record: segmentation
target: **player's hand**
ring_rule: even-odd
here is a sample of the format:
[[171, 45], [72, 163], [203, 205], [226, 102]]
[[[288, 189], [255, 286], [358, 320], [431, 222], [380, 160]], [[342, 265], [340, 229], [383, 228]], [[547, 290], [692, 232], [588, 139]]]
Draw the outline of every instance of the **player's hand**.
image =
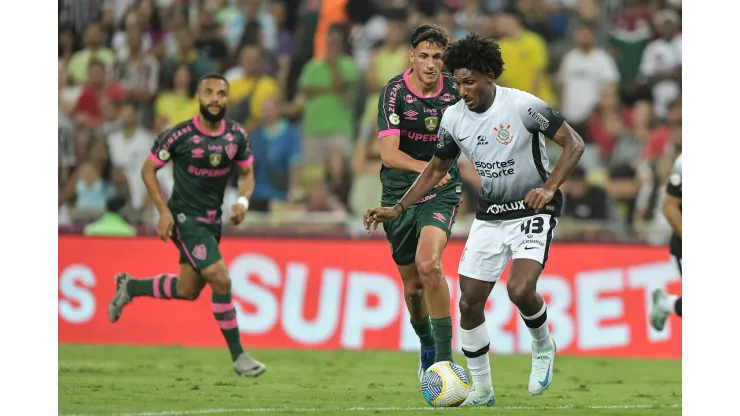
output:
[[232, 206], [232, 214], [230, 220], [232, 224], [237, 225], [241, 224], [244, 220], [246, 210], [243, 205], [237, 203]]
[[165, 211], [160, 214], [157, 226], [157, 233], [161, 240], [166, 242], [168, 237], [171, 236], [174, 225], [174, 218], [170, 210]]
[[554, 196], [555, 191], [542, 188], [537, 188], [530, 191], [526, 196], [523, 202], [528, 206], [535, 209], [535, 212], [539, 213], [546, 205], [546, 204], [550, 202]]
[[437, 188], [438, 188], [446, 184], [451, 178], [450, 174], [448, 172], [443, 179], [434, 187]]
[[372, 231], [378, 230], [377, 229], [378, 224], [390, 221], [396, 218], [401, 214], [402, 210], [401, 205], [397, 205], [391, 208], [375, 208], [367, 211], [363, 218], [364, 225], [367, 231], [370, 232], [372, 226]]

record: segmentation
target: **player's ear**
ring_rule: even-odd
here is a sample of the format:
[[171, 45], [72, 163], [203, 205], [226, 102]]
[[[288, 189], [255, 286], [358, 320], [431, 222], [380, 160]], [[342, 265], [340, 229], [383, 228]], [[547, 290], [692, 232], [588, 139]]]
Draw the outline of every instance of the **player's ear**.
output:
[[414, 50], [413, 48], [409, 48], [409, 60], [412, 65], [414, 62]]
[[492, 72], [490, 72], [486, 74], [486, 79], [489, 84], [494, 82], [495, 80], [495, 74]]

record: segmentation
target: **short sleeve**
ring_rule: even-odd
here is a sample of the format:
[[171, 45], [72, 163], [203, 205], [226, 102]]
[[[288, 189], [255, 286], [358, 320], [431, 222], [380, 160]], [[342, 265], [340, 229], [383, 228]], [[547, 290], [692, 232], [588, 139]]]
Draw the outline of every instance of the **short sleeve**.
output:
[[253, 161], [252, 148], [251, 144], [251, 140], [246, 132], [242, 127], [237, 125], [236, 128], [235, 134], [237, 141], [239, 147], [235, 159], [236, 164], [240, 167], [247, 167], [251, 165]]
[[391, 100], [392, 92], [397, 92], [400, 87], [400, 82], [389, 82], [383, 89], [379, 97], [378, 106], [377, 124], [378, 128], [378, 138], [382, 138], [391, 135], [400, 135], [400, 117], [398, 114], [404, 110], [395, 106], [401, 106], [404, 100]]
[[454, 138], [449, 121], [449, 117], [445, 117], [451, 113], [448, 109], [442, 117], [437, 134], [437, 139], [434, 155], [439, 158], [447, 160], [452, 159], [456, 159], [460, 156], [461, 150]]
[[169, 160], [171, 159], [175, 144], [177, 143], [175, 134], [176, 132], [174, 128], [170, 128], [159, 134], [149, 152], [149, 159], [156, 164], [160, 168], [166, 165]]
[[675, 162], [669, 175], [668, 182], [666, 186], [666, 190], [667, 194], [677, 198], [682, 198], [682, 160], [680, 154]]
[[555, 110], [542, 100], [531, 94], [523, 92], [518, 101], [518, 110], [524, 125], [529, 131], [542, 133], [547, 137], [552, 139], [564, 122], [563, 117]]

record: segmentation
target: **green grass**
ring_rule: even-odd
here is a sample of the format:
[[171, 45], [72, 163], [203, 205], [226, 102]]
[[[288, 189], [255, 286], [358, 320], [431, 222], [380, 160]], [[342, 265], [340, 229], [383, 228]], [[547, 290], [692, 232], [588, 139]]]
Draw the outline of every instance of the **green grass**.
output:
[[[232, 371], [227, 350], [195, 348], [59, 345], [59, 414], [105, 415], [126, 413], [138, 416], [178, 415], [197, 414], [237, 415], [242, 414], [277, 415], [303, 414], [328, 415], [408, 415], [428, 408], [422, 397], [416, 375], [416, 355], [411, 353], [383, 352], [255, 350], [254, 356], [268, 365], [268, 371], [257, 379], [240, 378]], [[530, 356], [490, 356], [497, 404], [494, 408], [468, 408], [446, 409], [445, 414], [491, 413], [498, 415], [539, 415], [543, 412], [556, 415], [681, 415], [681, 361], [586, 358], [559, 356], [555, 363], [553, 384], [543, 396], [531, 397], [527, 391]], [[459, 354], [454, 360], [464, 366], [465, 358]]]

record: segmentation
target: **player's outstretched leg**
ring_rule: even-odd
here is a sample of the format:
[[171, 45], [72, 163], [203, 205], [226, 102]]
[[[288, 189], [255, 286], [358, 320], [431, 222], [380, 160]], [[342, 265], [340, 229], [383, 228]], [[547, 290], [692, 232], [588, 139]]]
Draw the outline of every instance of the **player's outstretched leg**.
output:
[[491, 406], [495, 404], [495, 397], [491, 377], [489, 357], [490, 339], [490, 333], [485, 321], [485, 304], [495, 283], [473, 279], [460, 275], [461, 298], [459, 304], [461, 319], [460, 323], [462, 331], [461, 336], [463, 350], [473, 382], [472, 390], [461, 406]]
[[450, 311], [450, 295], [448, 286], [441, 266], [442, 254], [448, 238], [446, 231], [434, 226], [426, 226], [421, 229], [415, 260], [416, 265], [424, 290], [427, 308], [431, 318], [432, 332], [435, 340], [436, 352], [435, 362], [446, 361], [453, 361], [452, 354], [452, 325]]
[[163, 299], [195, 300], [204, 286], [203, 282], [192, 267], [184, 264], [181, 268], [181, 276], [169, 273], [156, 275], [152, 278], [140, 279], [135, 279], [127, 273], [120, 273], [115, 276], [116, 284], [116, 292], [109, 305], [109, 322], [116, 322], [120, 317], [125, 306], [132, 302], [133, 298], [142, 296]]
[[266, 365], [252, 358], [242, 347], [235, 308], [232, 301], [231, 288], [231, 281], [222, 259], [202, 270], [201, 275], [212, 288], [212, 311], [220, 329], [227, 343], [233, 363], [233, 367], [236, 373], [242, 376], [255, 377], [266, 371]]
[[652, 293], [652, 305], [650, 315], [651, 324], [655, 329], [659, 331], [663, 330], [666, 321], [670, 313], [675, 313], [678, 317], [682, 316], [682, 297], [668, 294], [663, 289], [655, 289]]
[[532, 368], [529, 379], [529, 392], [533, 395], [540, 395], [549, 388], [553, 377], [553, 366], [556, 350], [555, 342], [550, 336], [547, 321], [547, 308], [543, 298], [536, 291], [536, 284], [543, 267], [541, 263], [527, 258], [516, 258], [512, 263], [510, 276], [507, 286], [509, 297], [518, 308], [522, 317], [532, 336]]
[[404, 297], [410, 317], [410, 322], [420, 341], [421, 350], [417, 368], [417, 375], [421, 383], [425, 371], [435, 362], [436, 349], [430, 320], [425, 303], [423, 287], [415, 263], [403, 266], [399, 265], [397, 266], [404, 285]]

